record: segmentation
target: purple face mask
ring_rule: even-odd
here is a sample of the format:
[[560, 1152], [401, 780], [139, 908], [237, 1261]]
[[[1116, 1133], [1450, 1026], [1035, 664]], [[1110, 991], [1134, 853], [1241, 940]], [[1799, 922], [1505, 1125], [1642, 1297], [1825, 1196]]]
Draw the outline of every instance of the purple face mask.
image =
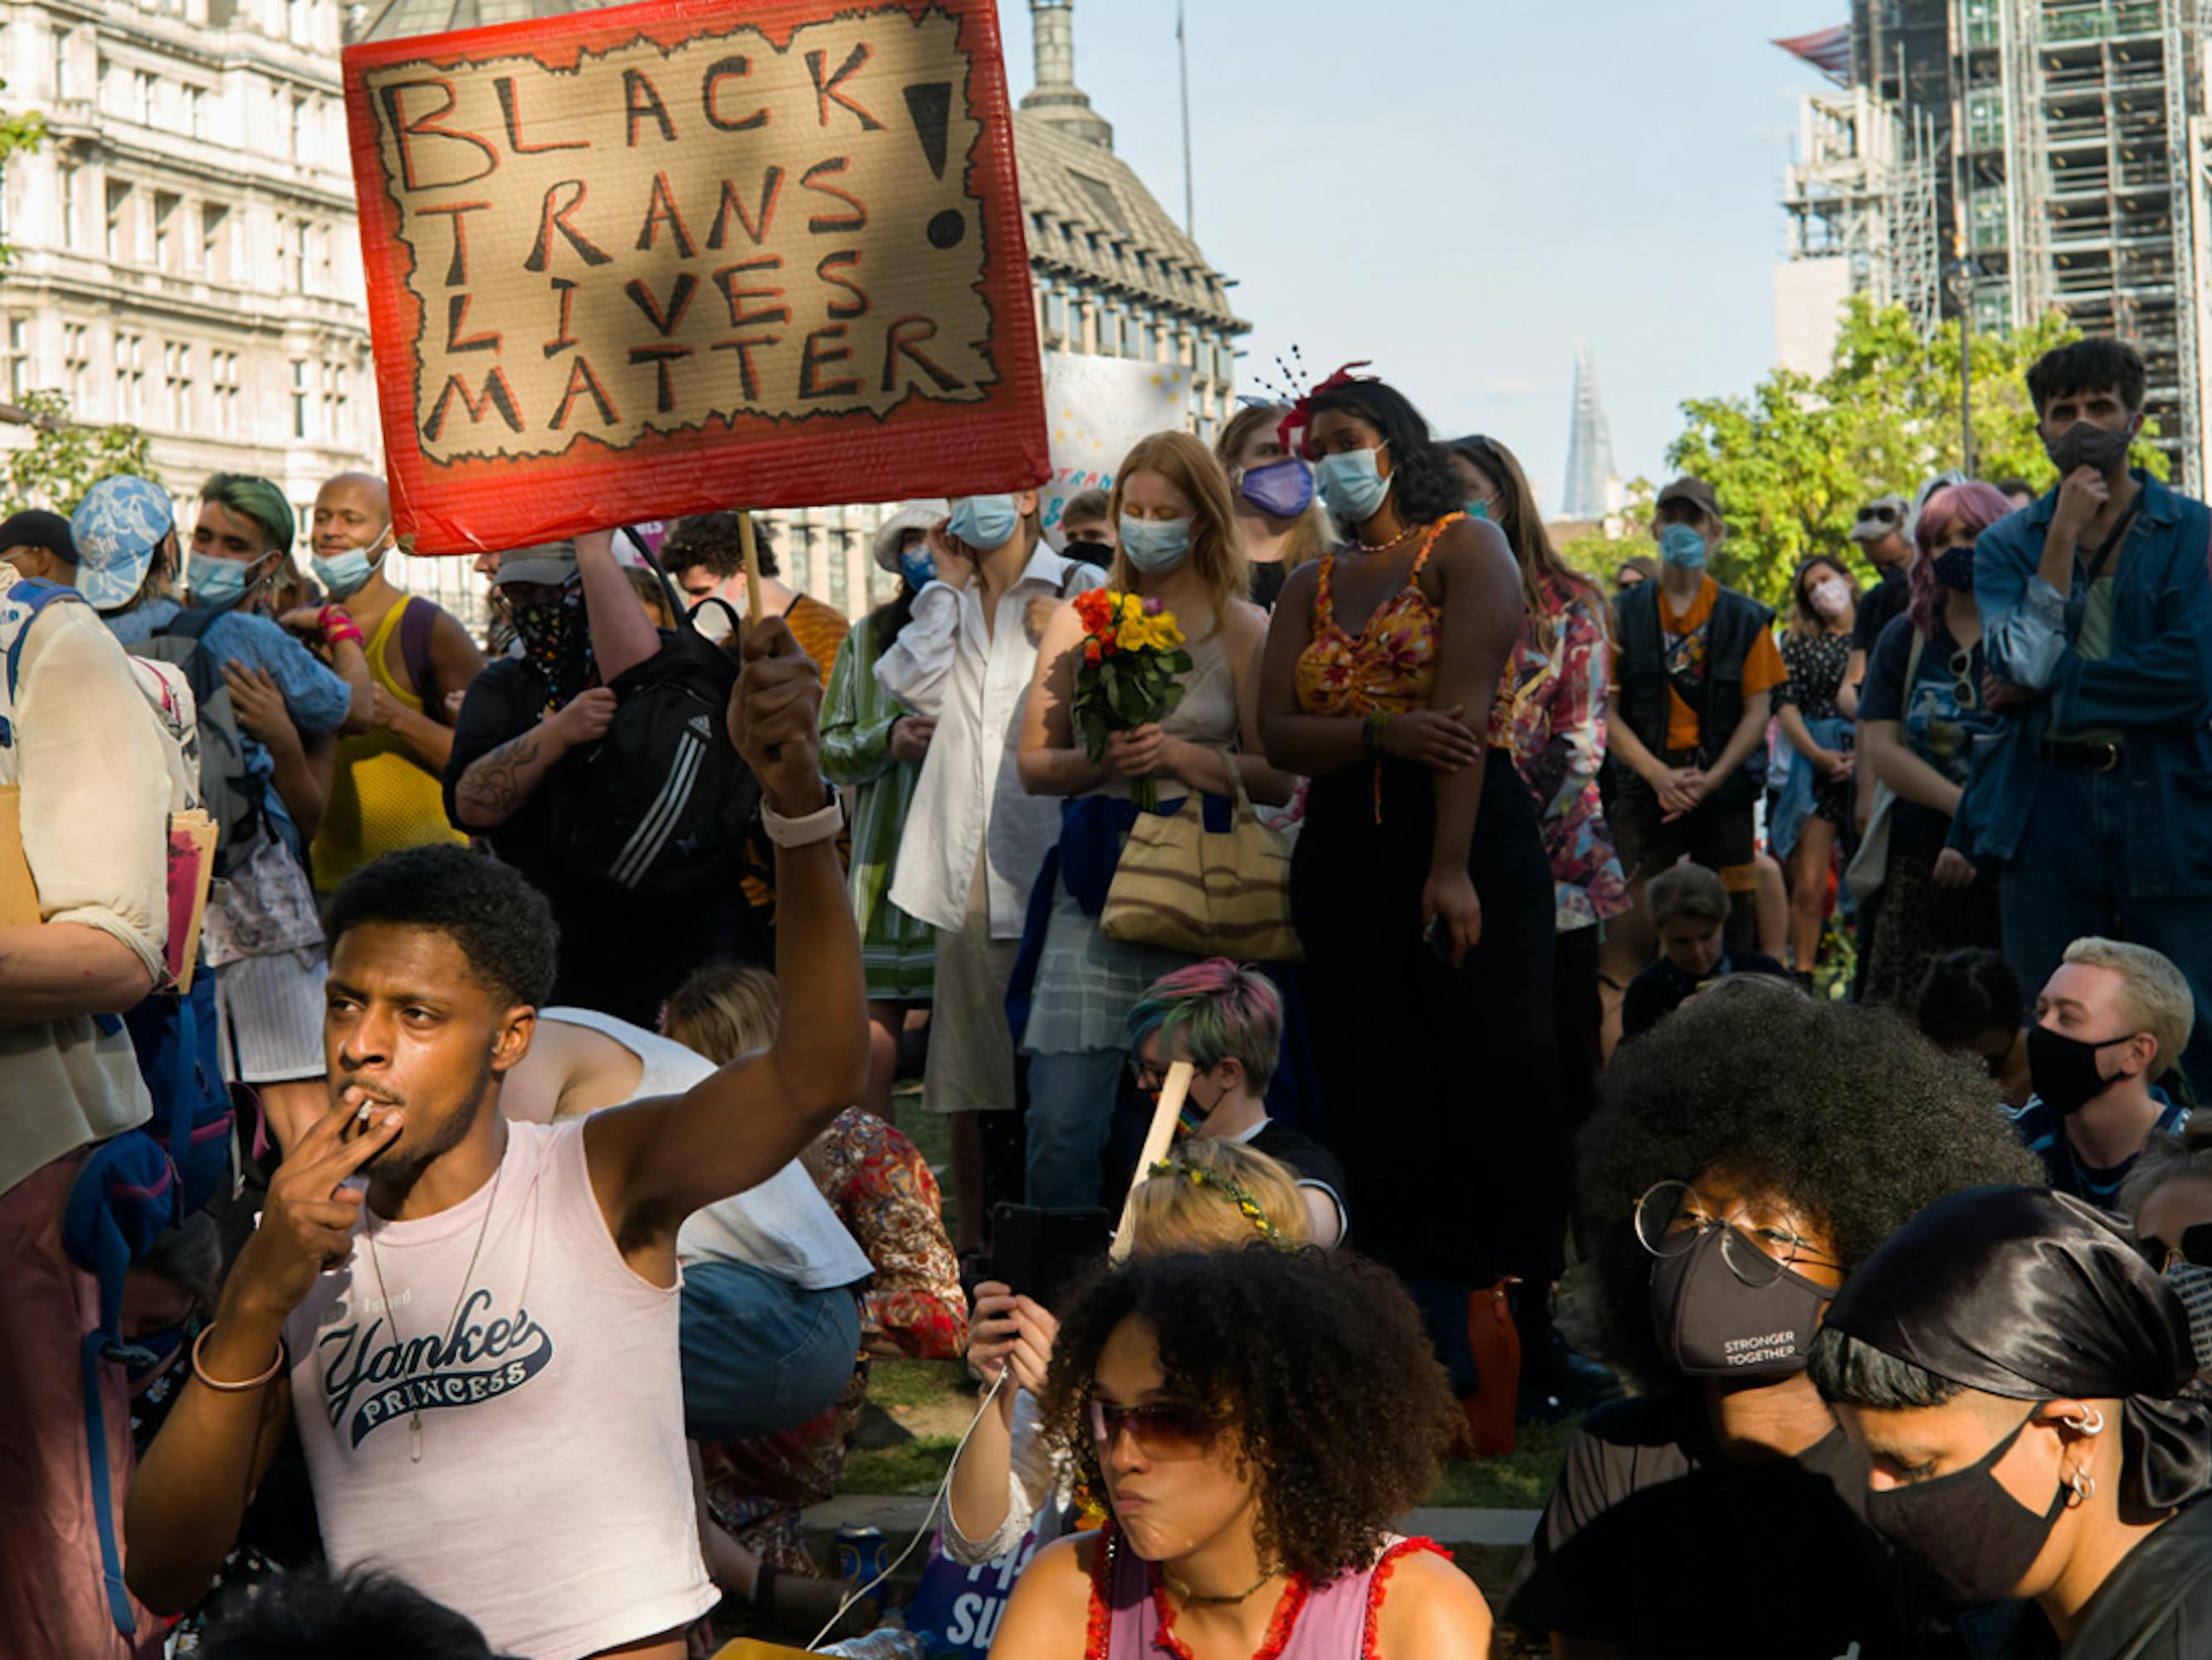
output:
[[1263, 512], [1278, 518], [1293, 518], [1304, 513], [1312, 502], [1314, 492], [1313, 477], [1304, 462], [1292, 456], [1243, 471], [1240, 488], [1246, 499]]

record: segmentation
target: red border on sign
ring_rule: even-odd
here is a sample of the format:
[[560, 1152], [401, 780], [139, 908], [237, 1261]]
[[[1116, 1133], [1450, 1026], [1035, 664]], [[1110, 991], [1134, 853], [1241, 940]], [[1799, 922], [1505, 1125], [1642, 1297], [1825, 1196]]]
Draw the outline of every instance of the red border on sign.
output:
[[[1051, 474], [1025, 233], [994, 0], [665, 0], [351, 46], [343, 52], [343, 83], [395, 528], [422, 555], [501, 550], [636, 521], [737, 507], [783, 508], [997, 492], [1042, 485]], [[425, 461], [416, 434], [416, 342], [423, 327], [422, 304], [407, 286], [412, 255], [398, 236], [398, 210], [388, 190], [365, 74], [397, 63], [447, 67], [489, 58], [526, 56], [554, 70], [572, 69], [584, 51], [605, 52], [641, 37], [670, 48], [738, 19], [784, 47], [798, 27], [866, 9], [951, 16], [969, 61], [969, 105], [982, 129], [966, 161], [989, 253], [979, 287], [993, 318], [991, 349], [999, 379], [981, 401], [951, 405], [913, 395], [886, 413], [823, 411], [793, 419], [743, 416], [676, 435], [647, 434], [618, 451], [585, 434], [559, 457]]]

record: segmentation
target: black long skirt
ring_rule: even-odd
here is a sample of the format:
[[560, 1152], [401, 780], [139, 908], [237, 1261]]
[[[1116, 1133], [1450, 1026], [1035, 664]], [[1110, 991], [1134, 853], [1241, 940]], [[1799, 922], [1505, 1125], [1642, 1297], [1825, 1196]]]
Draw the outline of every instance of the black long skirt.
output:
[[1313, 782], [1291, 871], [1292, 913], [1308, 956], [1302, 981], [1328, 1139], [1346, 1168], [1352, 1245], [1407, 1276], [1474, 1286], [1508, 1273], [1547, 1284], [1560, 1269], [1572, 1152], [1553, 1028], [1553, 887], [1532, 800], [1507, 757], [1488, 759], [1468, 871], [1483, 909], [1480, 941], [1457, 970], [1440, 961], [1423, 939], [1420, 909], [1434, 830], [1432, 773], [1407, 763], [1364, 763]]

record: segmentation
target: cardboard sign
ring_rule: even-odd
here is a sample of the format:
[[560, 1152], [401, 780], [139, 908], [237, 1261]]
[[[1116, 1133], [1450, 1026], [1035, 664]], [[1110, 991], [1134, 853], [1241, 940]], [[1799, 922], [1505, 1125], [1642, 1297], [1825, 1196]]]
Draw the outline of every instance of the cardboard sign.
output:
[[1052, 476], [1041, 501], [1043, 527], [1057, 544], [1065, 503], [1075, 494], [1092, 487], [1110, 491], [1123, 458], [1138, 440], [1157, 431], [1186, 429], [1192, 371], [1178, 365], [1052, 352], [1045, 358], [1044, 381]]
[[994, 0], [649, 0], [647, 3], [348, 48], [345, 87], [394, 514], [416, 553], [503, 550], [591, 529], [730, 506], [793, 506], [1006, 490], [1041, 483], [1048, 468], [1026, 252]]

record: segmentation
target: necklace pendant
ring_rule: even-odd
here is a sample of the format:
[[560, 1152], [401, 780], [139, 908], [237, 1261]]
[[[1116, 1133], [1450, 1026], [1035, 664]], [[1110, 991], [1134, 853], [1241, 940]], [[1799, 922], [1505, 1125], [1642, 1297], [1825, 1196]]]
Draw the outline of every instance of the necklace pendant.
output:
[[422, 1444], [421, 1419], [418, 1412], [410, 1414], [410, 1462], [419, 1463], [422, 1460]]

